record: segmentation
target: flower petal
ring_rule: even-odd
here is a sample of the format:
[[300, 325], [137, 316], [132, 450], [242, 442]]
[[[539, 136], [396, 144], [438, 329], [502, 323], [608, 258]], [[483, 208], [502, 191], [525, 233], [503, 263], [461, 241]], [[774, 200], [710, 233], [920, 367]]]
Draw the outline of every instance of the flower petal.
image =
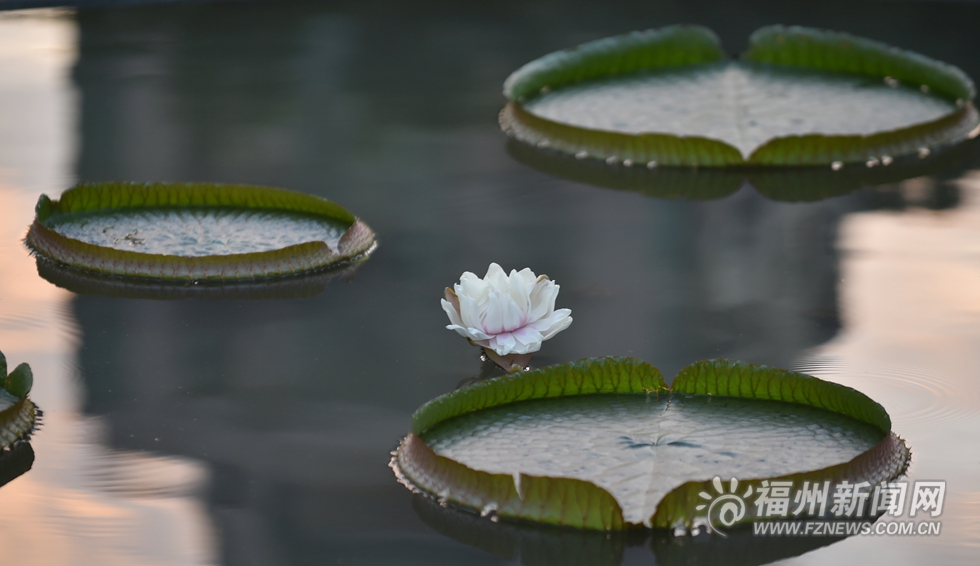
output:
[[526, 326], [512, 333], [513, 337], [520, 344], [513, 349], [517, 353], [529, 353], [538, 351], [541, 347], [543, 339], [542, 335], [537, 329]]
[[494, 351], [501, 355], [506, 355], [514, 352], [514, 347], [518, 345], [511, 333], [502, 333], [493, 337], [490, 342]]
[[536, 282], [530, 294], [531, 302], [531, 309], [528, 315], [528, 321], [534, 321], [549, 316], [554, 310], [555, 303], [560, 287], [552, 281], [548, 280], [545, 276], [541, 276]]
[[489, 267], [486, 275], [484, 278], [485, 282], [497, 290], [503, 290], [507, 289], [507, 276], [501, 266], [495, 263], [491, 263]]
[[530, 325], [533, 328], [542, 333], [542, 340], [548, 340], [559, 332], [565, 329], [574, 321], [570, 315], [570, 309], [561, 309], [551, 314], [550, 316], [535, 322]]
[[441, 299], [441, 305], [444, 310], [447, 314], [452, 324], [461, 326], [463, 323], [456, 306], [455, 306], [446, 299]]
[[458, 293], [458, 297], [460, 305], [460, 317], [463, 326], [483, 329], [481, 309], [476, 300], [466, 294]]
[[[522, 326], [525, 322], [530, 308], [530, 296], [531, 286], [527, 284], [526, 278], [515, 270], [512, 270], [508, 278], [508, 286], [509, 294], [514, 303], [520, 311], [520, 322], [518, 326]], [[508, 326], [509, 329], [515, 329], [517, 326]], [[525, 271], [530, 271], [526, 268]]]
[[485, 307], [481, 313], [480, 327], [489, 334], [498, 334], [504, 331], [504, 325], [508, 310], [509, 296], [504, 296], [500, 290], [496, 289], [492, 289], [488, 295]]

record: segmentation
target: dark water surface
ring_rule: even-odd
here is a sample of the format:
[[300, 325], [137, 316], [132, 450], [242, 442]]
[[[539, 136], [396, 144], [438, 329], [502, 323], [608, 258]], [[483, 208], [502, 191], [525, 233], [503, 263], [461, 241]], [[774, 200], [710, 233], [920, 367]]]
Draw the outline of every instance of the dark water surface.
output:
[[[980, 149], [973, 143], [933, 174], [807, 203], [778, 202], [747, 185], [727, 197], [696, 202], [600, 188], [540, 173], [514, 159], [496, 122], [502, 82], [514, 68], [549, 51], [624, 31], [687, 22], [712, 26], [732, 54], [742, 50], [752, 29], [771, 23], [803, 24], [849, 31], [938, 57], [980, 78], [980, 4], [927, 2], [793, 3], [512, 2], [480, 3], [371, 1], [178, 4], [0, 16], [0, 346], [11, 363], [31, 362], [46, 426], [33, 441], [34, 469], [0, 489], [2, 563], [69, 564], [757, 564], [798, 555], [793, 564], [974, 564], [980, 549], [980, 384]], [[490, 262], [547, 274], [561, 285], [558, 306], [572, 309], [575, 324], [545, 344], [532, 366], [602, 355], [635, 356], [651, 362], [669, 376], [696, 359], [726, 357], [804, 370], [855, 387], [883, 403], [914, 452], [910, 478], [948, 481], [941, 536], [759, 541], [750, 535], [719, 541], [642, 534], [605, 536], [483, 523], [433, 507], [396, 483], [387, 462], [417, 406], [481, 372], [477, 351], [449, 330], [438, 299], [464, 270], [483, 274]], [[42, 279], [20, 242], [40, 192], [54, 196], [78, 181], [224, 181], [279, 186], [331, 198], [361, 217], [377, 232], [381, 247], [356, 272], [309, 299], [253, 300], [142, 300], [70, 293]]]

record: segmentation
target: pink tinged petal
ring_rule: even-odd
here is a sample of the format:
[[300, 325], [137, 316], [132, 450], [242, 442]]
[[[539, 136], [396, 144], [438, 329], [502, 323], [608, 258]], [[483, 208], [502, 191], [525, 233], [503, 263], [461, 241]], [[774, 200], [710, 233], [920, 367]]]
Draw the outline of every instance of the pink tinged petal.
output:
[[[481, 314], [480, 327], [489, 334], [498, 334], [503, 332], [507, 306], [501, 292], [495, 288], [489, 294], [485, 310]], [[509, 296], [507, 300], [509, 303]]]
[[540, 350], [543, 339], [541, 333], [532, 328], [525, 327], [511, 333], [514, 338], [518, 343], [513, 349], [515, 353], [531, 353]]
[[550, 280], [539, 278], [531, 292], [531, 309], [529, 313], [528, 320], [533, 321], [549, 316], [554, 310], [555, 303], [559, 290], [559, 286]]
[[471, 272], [466, 272], [461, 276], [460, 283], [454, 286], [455, 290], [458, 295], [464, 295], [476, 300], [478, 300], [485, 296], [490, 286], [484, 281]]
[[446, 326], [447, 329], [453, 330], [463, 337], [468, 338], [472, 338], [468, 329], [454, 324], [451, 324]]
[[490, 340], [494, 337], [487, 334], [478, 329], [474, 328], [468, 328], [467, 331], [468, 335], [471, 339], [476, 340], [485, 341]]
[[510, 332], [497, 335], [490, 341], [494, 351], [501, 355], [506, 355], [514, 352], [514, 348], [517, 344]]
[[457, 294], [451, 289], [447, 287], [444, 292], [445, 300], [451, 304], [454, 308], [457, 313], [459, 312], [459, 302]]
[[543, 318], [529, 324], [528, 327], [532, 328], [542, 333], [542, 335], [547, 335], [553, 327], [560, 324], [564, 318], [567, 318], [570, 313], [570, 309], [560, 309]]
[[460, 305], [460, 316], [463, 326], [475, 328], [483, 328], [481, 320], [482, 313], [478, 304], [474, 299], [464, 294], [459, 294], [458, 297]]
[[505, 311], [503, 332], [511, 332], [524, 326], [526, 322], [526, 314], [512, 298], [510, 295], [504, 295], [502, 292], [501, 297]]
[[457, 306], [455, 306], [448, 301], [444, 299], [441, 302], [442, 307], [447, 314], [452, 324], [453, 325], [462, 326], [463, 322], [459, 315]]
[[523, 324], [527, 314], [530, 309], [530, 292], [531, 288], [526, 283], [524, 279], [516, 270], [512, 270], [508, 279], [508, 289], [511, 298], [520, 311], [521, 325]]
[[484, 279], [489, 285], [498, 290], [506, 289], [507, 275], [498, 263], [491, 263]]
[[[543, 340], [547, 340], [568, 327], [573, 321], [569, 309], [560, 309], [547, 318], [535, 324], [535, 328], [542, 333]], [[547, 327], [541, 328], [547, 322]]]

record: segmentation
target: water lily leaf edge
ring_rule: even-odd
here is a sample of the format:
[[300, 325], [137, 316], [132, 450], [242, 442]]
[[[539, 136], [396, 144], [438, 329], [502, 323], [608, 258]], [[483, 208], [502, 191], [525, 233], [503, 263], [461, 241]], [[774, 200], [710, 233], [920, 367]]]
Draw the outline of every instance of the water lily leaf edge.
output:
[[[643, 526], [624, 521], [620, 506], [609, 492], [587, 481], [567, 478], [496, 474], [479, 471], [435, 453], [422, 439], [425, 431], [444, 421], [474, 411], [525, 400], [608, 393], [720, 395], [796, 403], [844, 414], [880, 429], [883, 437], [879, 444], [850, 461], [818, 470], [772, 478], [746, 478], [744, 485], [758, 485], [763, 479], [803, 481], [867, 481], [874, 483], [902, 475], [909, 461], [909, 449], [891, 430], [890, 418], [879, 404], [854, 389], [794, 372], [728, 360], [699, 361], [681, 370], [670, 390], [658, 369], [645, 362], [629, 358], [595, 358], [499, 377], [454, 391], [424, 404], [413, 416], [412, 432], [404, 439], [393, 456], [392, 466], [401, 482], [414, 491], [438, 498], [440, 503], [511, 519], [594, 530], [616, 530], [647, 527], [661, 528], [690, 527], [698, 522], [698, 495], [711, 480], [688, 482], [670, 491], [658, 505], [655, 513]], [[740, 523], [756, 520], [751, 510]]]
[[504, 94], [510, 101], [498, 116], [502, 130], [516, 140], [538, 147], [547, 147], [582, 158], [602, 159], [612, 164], [630, 162], [641, 165], [696, 167], [771, 166], [811, 166], [872, 161], [932, 151], [980, 135], [980, 117], [974, 107], [975, 87], [971, 79], [958, 68], [919, 54], [841, 32], [778, 25], [761, 28], [750, 36], [750, 46], [741, 59], [754, 63], [789, 66], [902, 81], [956, 100], [960, 107], [937, 120], [869, 135], [831, 135], [811, 134], [773, 138], [755, 150], [747, 159], [734, 147], [722, 141], [703, 137], [656, 133], [631, 134], [573, 126], [534, 115], [523, 108], [523, 102], [539, 94], [578, 82], [644, 70], [710, 63], [727, 59], [714, 32], [699, 26], [675, 26], [605, 38], [546, 55], [521, 67], [505, 80]]
[[[345, 263], [371, 253], [376, 245], [375, 235], [368, 226], [340, 205], [316, 196], [270, 187], [197, 183], [83, 183], [68, 190], [56, 201], [42, 194], [36, 206], [36, 217], [24, 241], [33, 253], [65, 266], [96, 274], [168, 281], [243, 281], [308, 273]], [[236, 208], [307, 213], [349, 224], [335, 251], [321, 241], [303, 243], [263, 252], [193, 257], [143, 253], [98, 246], [67, 237], [50, 228], [49, 224], [63, 215], [108, 210], [149, 209], [159, 207]]]
[[20, 442], [28, 440], [36, 428], [40, 412], [36, 405], [27, 397], [19, 398], [4, 389], [0, 389], [0, 406], [5, 406], [0, 412], [0, 451], [8, 449]]

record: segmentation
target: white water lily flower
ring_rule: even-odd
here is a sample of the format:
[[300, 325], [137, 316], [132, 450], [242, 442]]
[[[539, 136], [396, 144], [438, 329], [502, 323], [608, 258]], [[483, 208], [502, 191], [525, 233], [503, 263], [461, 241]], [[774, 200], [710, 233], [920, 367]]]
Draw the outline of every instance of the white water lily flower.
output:
[[497, 263], [491, 263], [485, 277], [481, 279], [471, 272], [465, 272], [453, 289], [446, 288], [446, 297], [441, 303], [451, 322], [446, 328], [455, 331], [477, 345], [484, 347], [489, 355], [507, 356], [528, 355], [539, 350], [543, 342], [569, 326], [572, 322], [569, 308], [555, 310], [555, 302], [560, 287], [544, 275], [536, 276], [528, 267], [521, 271], [511, 270], [509, 277]]

